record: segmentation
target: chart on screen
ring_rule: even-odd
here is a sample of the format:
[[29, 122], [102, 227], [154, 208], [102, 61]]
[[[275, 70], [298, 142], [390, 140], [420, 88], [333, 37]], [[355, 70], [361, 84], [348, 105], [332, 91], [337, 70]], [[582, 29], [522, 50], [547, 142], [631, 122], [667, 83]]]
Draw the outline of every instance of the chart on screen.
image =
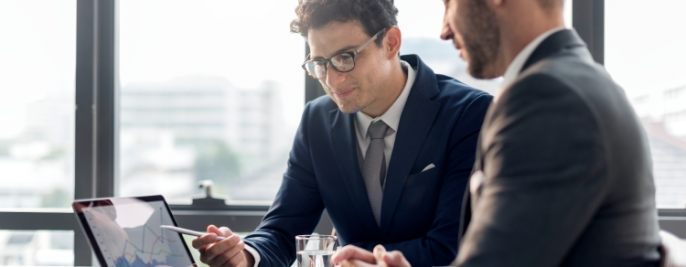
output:
[[93, 207], [84, 213], [100, 249], [109, 267], [139, 267], [172, 266], [184, 267], [192, 265], [182, 239], [179, 234], [168, 230], [161, 229], [160, 225], [174, 225], [164, 209], [163, 203], [148, 202], [143, 204], [134, 203], [130, 205], [148, 205], [151, 212], [147, 218], [143, 218], [141, 224], [133, 226], [129, 224], [125, 225], [120, 220], [116, 220], [117, 216], [126, 217], [124, 213], [136, 210], [126, 205], [117, 205], [116, 210], [97, 207]]

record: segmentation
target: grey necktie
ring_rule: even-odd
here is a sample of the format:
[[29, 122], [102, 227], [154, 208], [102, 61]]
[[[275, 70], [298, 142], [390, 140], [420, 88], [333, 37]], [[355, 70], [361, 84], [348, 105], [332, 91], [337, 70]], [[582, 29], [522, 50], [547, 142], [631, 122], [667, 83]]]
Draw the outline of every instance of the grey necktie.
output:
[[372, 123], [368, 130], [368, 133], [371, 138], [371, 141], [367, 150], [363, 163], [362, 172], [368, 196], [374, 217], [378, 227], [380, 224], [381, 209], [383, 196], [383, 188], [386, 171], [386, 161], [384, 153], [384, 138], [389, 127], [382, 121], [378, 121], [373, 123]]

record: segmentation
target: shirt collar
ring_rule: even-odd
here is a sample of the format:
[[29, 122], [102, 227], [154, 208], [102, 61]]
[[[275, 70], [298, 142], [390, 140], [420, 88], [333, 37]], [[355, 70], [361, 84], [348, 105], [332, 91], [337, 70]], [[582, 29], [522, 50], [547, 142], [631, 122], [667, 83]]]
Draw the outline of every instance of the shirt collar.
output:
[[356, 112], [356, 121], [359, 133], [366, 139], [369, 126], [374, 122], [381, 120], [388, 125], [393, 132], [397, 132], [401, 115], [416, 77], [416, 72], [408, 62], [400, 60], [400, 62], [407, 71], [407, 80], [402, 92], [401, 93], [392, 105], [385, 113], [378, 117], [374, 118], [360, 111]]
[[563, 27], [559, 27], [550, 30], [540, 35], [526, 46], [514, 59], [510, 64], [507, 69], [503, 77], [503, 83], [501, 88], [506, 88], [510, 86], [517, 78], [527, 60], [538, 46], [547, 38], [551, 35], [557, 32], [566, 29]]

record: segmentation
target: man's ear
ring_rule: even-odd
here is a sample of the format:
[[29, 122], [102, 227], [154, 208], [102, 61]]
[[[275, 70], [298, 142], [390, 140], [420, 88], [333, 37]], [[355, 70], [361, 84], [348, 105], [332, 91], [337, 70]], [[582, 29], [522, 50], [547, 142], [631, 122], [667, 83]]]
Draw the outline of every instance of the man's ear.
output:
[[402, 37], [400, 29], [396, 26], [393, 26], [386, 30], [385, 39], [383, 43], [386, 54], [389, 59], [398, 55], [401, 47], [402, 41]]

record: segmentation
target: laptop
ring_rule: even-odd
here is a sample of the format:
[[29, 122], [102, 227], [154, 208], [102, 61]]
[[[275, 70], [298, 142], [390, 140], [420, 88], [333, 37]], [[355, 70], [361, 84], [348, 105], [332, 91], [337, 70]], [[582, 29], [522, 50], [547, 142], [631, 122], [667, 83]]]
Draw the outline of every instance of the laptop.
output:
[[196, 266], [191, 253], [182, 235], [172, 231], [160, 228], [161, 225], [177, 225], [165, 200], [160, 194], [153, 196], [131, 197], [76, 200], [72, 205], [76, 216], [101, 266], [114, 267], [142, 267], [165, 266], [181, 267]]

